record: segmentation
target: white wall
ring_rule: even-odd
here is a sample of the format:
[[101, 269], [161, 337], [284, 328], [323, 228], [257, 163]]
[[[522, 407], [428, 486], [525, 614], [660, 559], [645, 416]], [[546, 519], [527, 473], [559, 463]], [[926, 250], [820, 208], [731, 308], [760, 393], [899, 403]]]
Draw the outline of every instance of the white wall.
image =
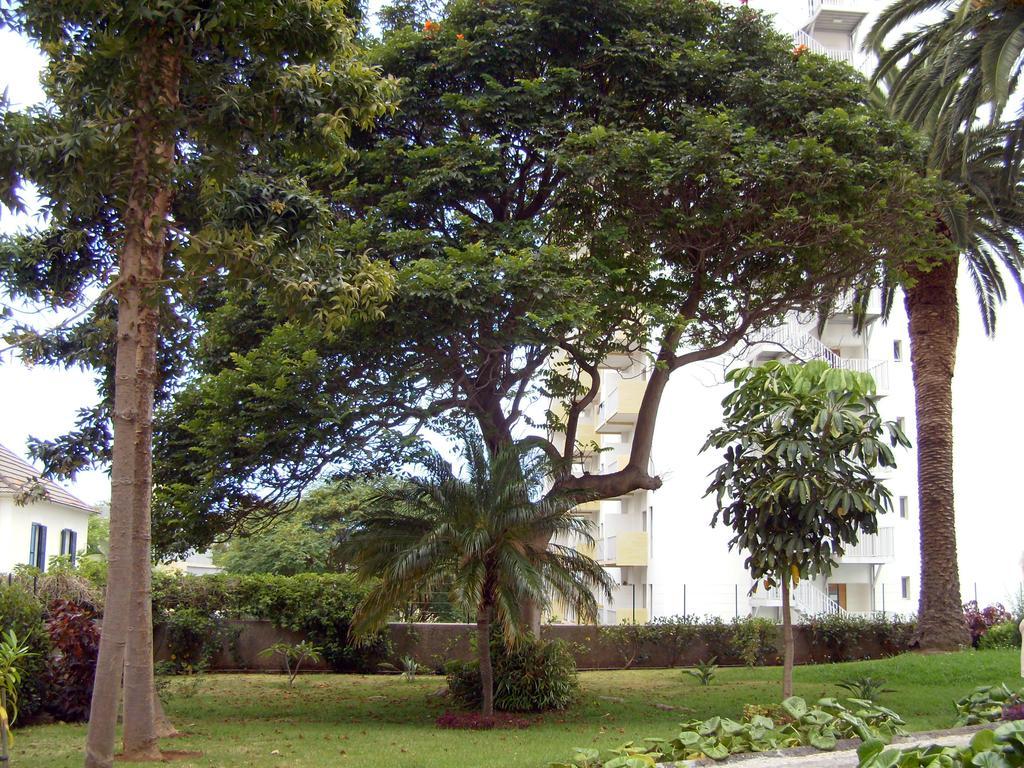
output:
[[77, 532], [77, 545], [79, 552], [86, 548], [90, 512], [45, 501], [36, 502], [23, 506], [16, 505], [9, 495], [0, 496], [0, 572], [9, 572], [17, 565], [28, 563], [32, 522], [47, 526], [46, 555], [47, 559], [60, 553], [61, 530], [67, 528]]

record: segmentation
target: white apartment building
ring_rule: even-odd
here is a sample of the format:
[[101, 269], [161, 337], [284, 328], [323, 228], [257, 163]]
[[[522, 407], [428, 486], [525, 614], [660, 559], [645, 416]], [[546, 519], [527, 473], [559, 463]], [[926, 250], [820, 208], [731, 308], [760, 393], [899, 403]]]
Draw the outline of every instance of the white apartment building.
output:
[[[834, 366], [869, 372], [875, 377], [883, 417], [901, 421], [908, 436], [914, 435], [914, 400], [905, 316], [898, 305], [886, 325], [875, 311], [864, 334], [855, 334], [851, 314], [830, 317], [819, 335], [817, 318], [791, 316], [783, 326], [758, 336], [759, 343], [710, 362], [692, 365], [674, 373], [664, 394], [654, 437], [651, 473], [664, 479], [658, 491], [637, 491], [617, 499], [593, 502], [580, 508], [595, 524], [598, 541], [594, 554], [618, 583], [611, 601], [601, 607], [600, 623], [642, 622], [674, 614], [780, 617], [780, 590], [749, 592], [753, 582], [743, 563], [746, 553], [728, 550], [729, 528], [710, 526], [716, 501], [704, 497], [710, 474], [722, 459], [716, 452], [698, 453], [709, 432], [721, 423], [721, 401], [733, 388], [723, 380], [729, 366], [757, 364], [768, 359], [799, 360], [822, 359]], [[865, 536], [843, 556], [830, 577], [803, 581], [793, 592], [793, 607], [797, 613], [910, 614], [916, 611], [920, 568], [916, 492], [916, 463], [913, 449], [897, 449], [898, 467], [883, 476], [894, 498], [894, 512], [881, 518], [878, 534]], [[603, 369], [599, 401], [584, 411], [577, 439], [582, 444], [596, 442], [602, 451], [578, 457], [577, 471], [608, 473], [625, 467], [650, 362], [622, 357], [607, 360]], [[851, 64], [861, 64], [858, 35], [873, 3], [855, 0], [807, 0], [805, 21], [794, 32], [794, 43]]]

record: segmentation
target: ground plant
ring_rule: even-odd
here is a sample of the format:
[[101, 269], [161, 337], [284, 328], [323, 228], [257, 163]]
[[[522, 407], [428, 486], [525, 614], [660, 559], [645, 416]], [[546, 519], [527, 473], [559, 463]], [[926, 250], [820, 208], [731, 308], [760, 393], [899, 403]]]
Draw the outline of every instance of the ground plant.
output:
[[868, 676], [861, 676], [838, 682], [839, 687], [849, 692], [854, 698], [872, 701], [877, 701], [882, 695], [895, 692], [895, 690], [887, 688], [885, 679]]
[[703, 686], [709, 686], [713, 680], [718, 669], [716, 663], [717, 657], [712, 657], [705, 661], [701, 661], [692, 669], [683, 670], [684, 673], [693, 677]]
[[259, 655], [268, 655], [280, 657], [287, 675], [288, 686], [292, 687], [295, 679], [304, 663], [319, 663], [321, 656], [320, 649], [307, 641], [296, 643], [288, 643], [282, 642], [276, 643], [261, 651]]
[[858, 768], [919, 768], [931, 766], [938, 768], [960, 768], [977, 767], [1000, 768], [1018, 768], [1024, 765], [1024, 721], [1004, 723], [993, 730], [983, 730], [974, 735], [968, 746], [963, 748], [934, 746], [905, 749], [885, 749], [885, 744], [879, 741], [867, 741], [858, 751]]
[[790, 697], [782, 702], [781, 708], [788, 716], [788, 723], [778, 724], [770, 718], [755, 713], [741, 721], [716, 716], [703, 721], [697, 720], [680, 723], [678, 736], [668, 739], [646, 738], [643, 743], [629, 742], [604, 754], [595, 749], [579, 749], [571, 762], [552, 763], [550, 768], [641, 768], [663, 762], [709, 759], [720, 761], [736, 754], [771, 751], [798, 746], [810, 746], [820, 750], [833, 750], [840, 739], [859, 738], [863, 741], [891, 742], [895, 736], [906, 734], [904, 720], [892, 710], [862, 699], [847, 699], [845, 704], [834, 698], [824, 698], [811, 706], [801, 697]]
[[5, 632], [14, 632], [20, 643], [28, 647], [32, 654], [19, 662], [19, 680], [17, 686], [17, 696], [19, 717], [22, 722], [29, 722], [43, 711], [47, 697], [44, 682], [47, 659], [51, 650], [50, 640], [43, 619], [43, 607], [33, 595], [17, 584], [0, 583], [0, 627]]
[[980, 686], [955, 701], [957, 717], [955, 726], [967, 726], [996, 721], [1002, 718], [1004, 709], [1020, 704], [1024, 701], [1024, 687], [1019, 691], [1014, 691], [1005, 684]]

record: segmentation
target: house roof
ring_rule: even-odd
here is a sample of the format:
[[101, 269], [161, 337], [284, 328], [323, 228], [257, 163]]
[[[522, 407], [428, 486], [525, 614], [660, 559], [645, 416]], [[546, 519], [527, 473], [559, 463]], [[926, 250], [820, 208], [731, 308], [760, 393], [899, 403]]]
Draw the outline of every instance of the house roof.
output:
[[0, 444], [0, 494], [8, 493], [15, 495], [25, 490], [29, 484], [35, 482], [40, 484], [46, 492], [45, 500], [91, 512], [95, 509], [87, 504], [53, 481], [43, 477], [37, 469], [4, 446]]

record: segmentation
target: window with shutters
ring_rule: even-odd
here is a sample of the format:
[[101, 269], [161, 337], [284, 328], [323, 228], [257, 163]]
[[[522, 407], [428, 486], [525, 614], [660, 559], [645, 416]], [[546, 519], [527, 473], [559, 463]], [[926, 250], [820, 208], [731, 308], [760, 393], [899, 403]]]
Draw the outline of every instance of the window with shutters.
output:
[[46, 535], [47, 529], [44, 525], [37, 523], [32, 523], [29, 553], [29, 565], [37, 568], [41, 571], [45, 571], [46, 559]]

